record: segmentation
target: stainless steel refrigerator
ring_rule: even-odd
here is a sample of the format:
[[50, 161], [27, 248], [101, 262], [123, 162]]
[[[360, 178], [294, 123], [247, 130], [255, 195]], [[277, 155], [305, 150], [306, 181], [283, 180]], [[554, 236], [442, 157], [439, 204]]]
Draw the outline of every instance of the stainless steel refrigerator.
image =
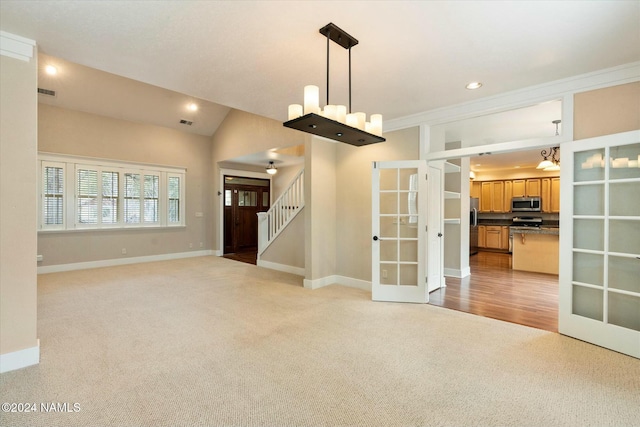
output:
[[470, 198], [470, 235], [469, 242], [470, 246], [469, 251], [469, 255], [473, 255], [478, 253], [478, 220], [479, 198]]

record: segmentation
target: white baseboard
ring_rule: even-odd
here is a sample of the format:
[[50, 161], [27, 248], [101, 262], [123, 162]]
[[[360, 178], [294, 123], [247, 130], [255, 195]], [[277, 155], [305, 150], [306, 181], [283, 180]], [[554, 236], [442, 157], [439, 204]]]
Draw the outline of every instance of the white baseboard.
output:
[[219, 257], [224, 255], [223, 250], [214, 250], [213, 252], [213, 256], [214, 255]]
[[312, 280], [304, 279], [304, 287], [310, 289], [317, 289], [328, 285], [335, 284], [343, 286], [355, 288], [368, 291], [371, 291], [371, 282], [359, 279], [352, 278], [338, 275], [332, 275], [321, 278]]
[[42, 266], [37, 268], [37, 273], [41, 274], [76, 270], [96, 268], [132, 264], [147, 262], [151, 262], [168, 260], [204, 256], [213, 255], [215, 251], [209, 250], [196, 251], [177, 253], [125, 258], [103, 260], [77, 263]]
[[343, 276], [337, 276], [337, 284], [344, 286], [349, 287], [355, 288], [371, 292], [372, 288], [372, 282]]
[[308, 289], [317, 289], [329, 285], [333, 284], [337, 284], [337, 275], [332, 275], [330, 276], [326, 276], [322, 278], [310, 280], [311, 279], [304, 279], [303, 286]]
[[261, 267], [268, 268], [270, 269], [302, 276], [306, 275], [305, 274], [305, 269], [300, 267], [291, 266], [268, 261], [261, 260], [257, 260], [257, 265]]
[[0, 373], [8, 372], [30, 366], [38, 364], [40, 360], [40, 349], [39, 347], [40, 343], [38, 338], [37, 345], [33, 347], [17, 351], [0, 355]]
[[462, 269], [458, 269], [444, 268], [444, 276], [451, 277], [459, 278], [463, 278], [469, 276], [470, 274], [470, 267], [469, 267]]

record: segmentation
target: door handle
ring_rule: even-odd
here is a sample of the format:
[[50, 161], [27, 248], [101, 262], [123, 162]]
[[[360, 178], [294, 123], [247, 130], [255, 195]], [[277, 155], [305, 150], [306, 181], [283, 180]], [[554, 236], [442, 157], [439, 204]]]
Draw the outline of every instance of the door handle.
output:
[[380, 240], [379, 239], [377, 236], [373, 236], [373, 240], [376, 241]]
[[437, 235], [438, 237], [442, 237], [444, 235], [442, 233], [438, 233]]

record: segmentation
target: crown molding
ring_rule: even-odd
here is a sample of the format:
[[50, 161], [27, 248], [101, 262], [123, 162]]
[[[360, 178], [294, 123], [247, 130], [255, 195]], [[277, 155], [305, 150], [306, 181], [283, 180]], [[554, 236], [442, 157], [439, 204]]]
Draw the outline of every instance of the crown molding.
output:
[[27, 62], [28, 62], [33, 58], [34, 48], [37, 43], [33, 40], [29, 39], [3, 31], [0, 31], [0, 55], [9, 57]]

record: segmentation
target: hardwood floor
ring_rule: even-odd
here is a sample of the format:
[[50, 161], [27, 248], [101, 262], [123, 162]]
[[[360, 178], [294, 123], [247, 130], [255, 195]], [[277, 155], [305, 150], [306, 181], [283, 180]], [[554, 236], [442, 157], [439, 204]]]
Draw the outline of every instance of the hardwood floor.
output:
[[492, 318], [529, 326], [550, 331], [557, 332], [558, 316], [558, 275], [524, 272], [511, 270], [511, 255], [502, 253], [481, 252], [470, 257], [471, 276], [461, 279], [446, 277], [447, 287], [435, 291], [430, 294], [430, 304]]
[[244, 252], [232, 253], [224, 254], [223, 257], [226, 258], [255, 265], [257, 264], [257, 251], [250, 251], [248, 252]]

